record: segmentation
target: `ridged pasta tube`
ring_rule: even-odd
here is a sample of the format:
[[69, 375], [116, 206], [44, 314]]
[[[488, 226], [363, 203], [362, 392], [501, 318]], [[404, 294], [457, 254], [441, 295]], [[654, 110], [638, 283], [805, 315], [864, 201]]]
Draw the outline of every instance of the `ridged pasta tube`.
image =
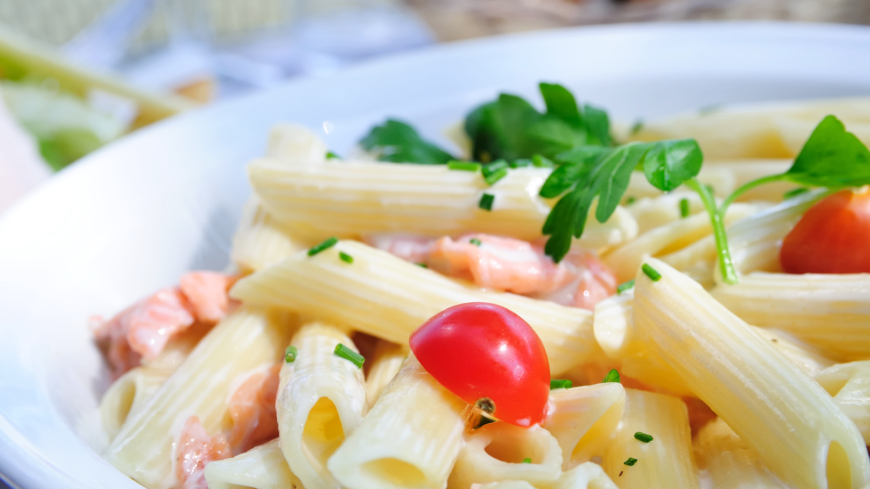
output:
[[227, 399], [236, 383], [251, 371], [279, 361], [290, 338], [294, 324], [293, 316], [283, 311], [243, 306], [225, 318], [207, 334], [184, 362], [136, 414], [130, 417], [104, 453], [104, 457], [117, 469], [149, 489], [168, 488], [174, 486], [176, 481], [173, 471], [173, 445], [184, 422], [192, 415], [196, 415], [207, 432], [212, 433], [228, 428]]
[[[554, 483], [561, 474], [562, 452], [556, 439], [545, 429], [537, 425], [530, 428], [522, 428], [502, 422], [489, 424], [475, 430], [467, 436], [448, 481], [447, 489], [469, 489], [474, 483], [486, 483], [502, 481], [525, 481], [537, 487], [548, 486]], [[531, 461], [524, 463], [525, 458]]]
[[300, 240], [292, 238], [290, 231], [269, 215], [256, 196], [252, 196], [245, 205], [242, 217], [233, 238], [231, 253], [231, 258], [243, 274], [249, 274], [277, 263], [305, 247]]
[[328, 460], [328, 468], [342, 485], [350, 489], [443, 489], [460, 450], [466, 421], [464, 412], [468, 405], [445, 389], [421, 367], [412, 354], [399, 373], [357, 428]]
[[612, 433], [618, 425], [623, 413], [625, 402], [625, 390], [620, 383], [604, 383], [563, 389], [557, 389], [550, 392], [548, 415], [542, 426], [554, 435], [561, 448], [562, 457], [561, 466], [566, 470], [579, 463], [585, 462], [595, 456], [602, 456]]
[[383, 340], [379, 340], [374, 352], [365, 386], [368, 405], [373, 406], [389, 383], [399, 371], [404, 361], [408, 354], [406, 348], [401, 345], [393, 343]]
[[[680, 399], [662, 394], [626, 388], [626, 402], [623, 417], [605, 456], [603, 467], [612, 480], [618, 481], [620, 489], [668, 488], [672, 489], [699, 488], [692, 453], [691, 433], [686, 405]], [[634, 436], [638, 432], [652, 436], [652, 441], [645, 443]], [[631, 457], [637, 461], [634, 465], [625, 464]]]
[[239, 489], [243, 488], [258, 489], [304, 489], [302, 484], [299, 480], [291, 471], [282, 453], [279, 440], [277, 439], [252, 449], [233, 458], [212, 462], [207, 465], [204, 472], [209, 489]]
[[[410, 334], [435, 314], [451, 306], [469, 302], [488, 302], [505, 306], [526, 320], [540, 337], [547, 351], [552, 373], [559, 374], [599, 352], [592, 330], [592, 313], [585, 310], [501, 292], [487, 292], [461, 284], [453, 280], [356, 241], [341, 241], [336, 245], [313, 256], [300, 252], [281, 263], [240, 280], [231, 291], [232, 296], [246, 303], [282, 307], [325, 320], [338, 325], [350, 325], [360, 331], [400, 344], [407, 344]], [[350, 265], [339, 258], [339, 251], [349, 255], [355, 260]]]
[[700, 429], [694, 441], [694, 454], [702, 478], [709, 480], [709, 486], [718, 489], [742, 489], [746, 488], [789, 489], [768, 469], [755, 450], [749, 447], [735, 434], [720, 417]]
[[325, 143], [310, 130], [301, 125], [288, 123], [276, 123], [271, 129], [266, 153], [267, 157], [280, 159], [290, 165], [306, 165], [325, 161], [328, 149]]
[[651, 258], [645, 262], [662, 276], [655, 282], [643, 272], [639, 273], [635, 283], [634, 320], [638, 333], [677, 373], [691, 389], [751, 447], [756, 450], [772, 471], [786, 483], [803, 488], [864, 488], [870, 481], [870, 465], [863, 440], [855, 425], [841, 412], [832, 399], [820, 386], [783, 355], [779, 355], [771, 342], [754, 333], [748, 325], [718, 302], [698, 284], [659, 260]]
[[870, 445], [870, 361], [860, 361], [832, 366], [820, 372], [815, 376], [815, 380], [832, 396], [836, 405], [855, 423], [862, 435], [866, 444]]
[[365, 391], [362, 369], [350, 361], [335, 354], [336, 347], [341, 344], [357, 353], [356, 345], [340, 330], [322, 323], [308, 323], [294, 335], [291, 345], [297, 349], [295, 360], [282, 365], [276, 407], [282, 451], [291, 470], [302, 482], [306, 489], [339, 489], [339, 484], [326, 468], [327, 460], [346, 438], [361, 422], [368, 408]]
[[136, 367], [118, 378], [109, 388], [102, 397], [100, 404], [100, 413], [103, 427], [110, 440], [114, 439], [120, 431], [122, 426], [129, 416], [137, 412], [145, 403], [164, 383], [171, 373], [163, 370], [143, 367]]
[[[405, 165], [390, 163], [351, 161], [331, 162], [315, 165], [287, 165], [272, 159], [258, 159], [248, 164], [248, 173], [253, 188], [271, 214], [306, 238], [316, 242], [334, 235], [343, 238], [357, 238], [364, 234], [398, 232], [432, 236], [457, 235], [468, 232], [480, 232], [531, 240], [541, 237], [542, 226], [550, 210], [549, 204], [537, 195], [551, 170], [531, 167], [510, 170], [506, 177], [489, 187], [479, 173], [450, 170], [444, 165]], [[638, 225], [627, 211], [620, 207], [606, 224], [591, 218], [578, 244], [591, 249], [613, 246], [635, 238]], [[480, 209], [479, 202], [484, 192], [496, 196], [491, 211]]]
[[551, 489], [618, 489], [617, 486], [604, 471], [601, 466], [592, 462], [586, 462], [570, 470], [563, 473]]

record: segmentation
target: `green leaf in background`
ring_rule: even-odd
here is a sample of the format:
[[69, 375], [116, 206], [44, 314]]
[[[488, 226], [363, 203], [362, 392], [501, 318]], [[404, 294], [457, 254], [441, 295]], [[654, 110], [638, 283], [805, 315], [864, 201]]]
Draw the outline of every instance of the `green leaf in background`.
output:
[[609, 117], [606, 111], [587, 104], [584, 107], [584, 118], [587, 130], [589, 140], [589, 144], [595, 144], [603, 146], [610, 146], [614, 144], [610, 133], [610, 124]]
[[415, 129], [411, 126], [398, 120], [389, 119], [382, 125], [373, 127], [369, 133], [359, 142], [366, 151], [374, 152], [377, 156], [378, 160], [399, 163], [434, 164], [445, 164], [449, 161], [456, 160], [453, 156], [435, 145], [422, 139]]
[[841, 121], [834, 116], [829, 115], [823, 119], [815, 129], [803, 147], [792, 166], [785, 174], [788, 180], [805, 185], [831, 187], [857, 187], [870, 184], [870, 151], [855, 135], [847, 131]]
[[94, 133], [86, 129], [66, 129], [55, 132], [51, 137], [38, 137], [39, 150], [43, 158], [54, 171], [58, 171], [98, 148], [103, 144]]
[[697, 175], [703, 163], [703, 155], [697, 142], [693, 139], [683, 139], [681, 140], [670, 140], [654, 143], [644, 159], [643, 170], [649, 182], [657, 188], [665, 192], [673, 191], [687, 180]]

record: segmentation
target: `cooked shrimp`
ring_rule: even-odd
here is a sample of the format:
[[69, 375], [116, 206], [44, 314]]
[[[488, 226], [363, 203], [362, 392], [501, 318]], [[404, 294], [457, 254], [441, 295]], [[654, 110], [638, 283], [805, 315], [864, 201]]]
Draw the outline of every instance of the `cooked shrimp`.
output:
[[233, 422], [233, 426], [229, 436], [229, 442], [234, 454], [242, 453], [254, 447], [278, 437], [278, 430], [276, 410], [275, 404], [279, 381], [280, 365], [275, 365], [265, 372], [259, 372], [252, 375], [234, 392], [228, 404], [228, 412]]
[[232, 456], [228, 442], [222, 434], [218, 434], [213, 437], [208, 434], [197, 416], [191, 416], [185, 423], [179, 436], [176, 447], [176, 476], [181, 489], [209, 489], [204, 476], [204, 471], [207, 464], [213, 461], [222, 460]]

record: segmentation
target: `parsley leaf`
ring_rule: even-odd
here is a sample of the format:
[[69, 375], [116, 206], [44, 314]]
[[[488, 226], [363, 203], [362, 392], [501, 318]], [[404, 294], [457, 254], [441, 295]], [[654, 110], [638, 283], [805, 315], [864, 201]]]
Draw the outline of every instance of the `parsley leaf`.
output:
[[829, 115], [823, 119], [810, 136], [792, 166], [785, 174], [788, 180], [799, 184], [832, 188], [841, 187], [857, 187], [870, 184], [870, 150], [853, 134], [847, 131], [841, 121], [834, 116]]
[[697, 142], [693, 139], [662, 141], [652, 147], [646, 156], [643, 167], [644, 172], [649, 182], [662, 191], [668, 192], [675, 189], [688, 179], [698, 174], [703, 162], [703, 155]]
[[369, 133], [360, 141], [360, 145], [367, 151], [376, 153], [378, 160], [399, 163], [434, 164], [445, 164], [449, 161], [456, 160], [453, 156], [431, 143], [423, 139], [412, 126], [398, 120], [388, 119], [383, 125], [373, 127]]

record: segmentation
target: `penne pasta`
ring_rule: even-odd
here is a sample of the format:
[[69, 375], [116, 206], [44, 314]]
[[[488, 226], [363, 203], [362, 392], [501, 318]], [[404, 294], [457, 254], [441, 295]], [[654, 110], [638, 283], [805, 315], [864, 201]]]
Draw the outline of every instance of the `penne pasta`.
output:
[[522, 428], [502, 422], [496, 422], [477, 429], [467, 436], [448, 480], [447, 489], [470, 489], [473, 484], [507, 481], [524, 481], [534, 486], [550, 486], [561, 476], [562, 453], [558, 442], [546, 429], [536, 426], [529, 428]]
[[[624, 414], [612, 442], [605, 453], [603, 468], [611, 480], [618, 481], [620, 489], [671, 488], [675, 489], [699, 488], [692, 454], [691, 433], [686, 405], [680, 399], [662, 394], [626, 388], [626, 400]], [[651, 435], [652, 441], [644, 442], [637, 438], [636, 433]]]
[[105, 393], [100, 403], [100, 414], [104, 430], [108, 436], [110, 441], [116, 437], [127, 418], [139, 411], [145, 403], [164, 383], [171, 373], [163, 370], [144, 367], [136, 367], [118, 378]]
[[694, 454], [702, 478], [709, 481], [709, 486], [718, 489], [765, 488], [772, 489], [787, 489], [788, 487], [769, 470], [756, 452], [745, 444], [728, 426], [722, 419], [719, 418], [700, 429], [694, 442]]
[[542, 426], [556, 438], [561, 449], [562, 458], [561, 467], [566, 470], [578, 464], [585, 462], [596, 456], [601, 457], [622, 416], [625, 403], [625, 390], [620, 383], [604, 383], [565, 389], [552, 390], [549, 400], [550, 404], [548, 416]]
[[266, 157], [284, 160], [284, 164], [295, 165], [305, 165], [325, 161], [328, 149], [325, 143], [311, 131], [303, 126], [297, 124], [283, 123], [277, 123], [271, 128], [266, 153]]
[[293, 317], [285, 312], [242, 306], [223, 320], [200, 342], [187, 359], [151, 397], [134, 416], [129, 417], [116, 437], [104, 453], [105, 458], [120, 471], [149, 489], [168, 488], [176, 484], [173, 469], [173, 444], [182, 424], [191, 416], [197, 416], [206, 430], [211, 434], [228, 427], [227, 398], [232, 392], [232, 386], [251, 371], [279, 360], [290, 337]]
[[617, 486], [604, 471], [601, 466], [592, 462], [585, 462], [570, 470], [563, 473], [551, 489], [617, 489]]
[[818, 488], [833, 487], [858, 488], [870, 483], [870, 465], [860, 433], [824, 390], [763, 338], [690, 279], [662, 262], [651, 258], [645, 263], [661, 275], [655, 282], [642, 271], [635, 280], [634, 319], [638, 333], [677, 373], [693, 391], [751, 447], [756, 450], [772, 471], [784, 481], [797, 487]]
[[480, 485], [476, 485], [472, 486], [472, 489], [537, 489], [526, 481], [501, 481], [499, 482], [494, 482]]
[[[588, 311], [506, 293], [481, 291], [464, 285], [387, 253], [354, 241], [342, 241], [312, 257], [301, 251], [277, 265], [240, 280], [231, 291], [231, 296], [250, 304], [278, 306], [320, 318], [339, 325], [350, 325], [359, 330], [395, 343], [406, 344], [411, 333], [436, 313], [450, 306], [470, 302], [490, 302], [507, 307], [527, 321], [540, 337], [548, 353], [551, 370], [554, 374], [563, 372], [600, 352], [593, 336], [592, 314]], [[344, 263], [339, 257], [340, 251], [352, 257], [353, 264]]]
[[301, 241], [291, 237], [291, 232], [269, 215], [256, 196], [252, 196], [245, 205], [242, 217], [233, 238], [231, 253], [231, 259], [244, 276], [280, 262], [294, 253], [305, 247]]
[[394, 380], [387, 388], [356, 430], [349, 436], [328, 461], [328, 468], [341, 485], [350, 489], [401, 489], [410, 488], [441, 489], [445, 487], [448, 477], [461, 448], [467, 405], [436, 382], [411, 355]]
[[835, 364], [835, 362], [823, 355], [822, 351], [795, 338], [791, 335], [785, 332], [773, 329], [754, 327], [753, 325], [752, 330], [775, 346], [777, 350], [797, 365], [803, 372], [812, 377], [821, 371]]
[[389, 383], [399, 371], [408, 354], [407, 350], [400, 345], [379, 339], [371, 362], [371, 366], [367, 376], [365, 385], [367, 402], [369, 406], [373, 406]]
[[209, 489], [304, 489], [302, 483], [290, 470], [281, 450], [280, 443], [277, 439], [252, 449], [233, 458], [210, 462], [205, 469], [205, 476]]
[[836, 405], [855, 423], [862, 435], [866, 444], [870, 445], [870, 361], [859, 361], [843, 364], [830, 366], [815, 375], [815, 379], [833, 398]]
[[368, 408], [363, 379], [362, 369], [350, 361], [335, 354], [336, 349], [340, 344], [356, 352], [356, 345], [341, 331], [328, 325], [316, 322], [305, 325], [294, 335], [291, 345], [297, 349], [294, 360], [282, 364], [276, 407], [282, 451], [289, 467], [307, 489], [339, 488], [339, 484], [327, 469], [327, 460], [361, 422]]

